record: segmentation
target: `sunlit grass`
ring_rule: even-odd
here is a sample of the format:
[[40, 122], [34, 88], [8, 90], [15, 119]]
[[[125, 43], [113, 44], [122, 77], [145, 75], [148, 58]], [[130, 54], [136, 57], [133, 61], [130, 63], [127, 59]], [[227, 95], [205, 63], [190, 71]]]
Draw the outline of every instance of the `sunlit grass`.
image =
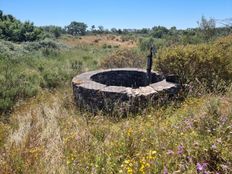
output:
[[[223, 93], [207, 93], [199, 88], [200, 94], [197, 89], [193, 95], [185, 98], [181, 101], [175, 101], [160, 105], [150, 107], [140, 113], [123, 118], [113, 117], [106, 113], [93, 114], [81, 111], [74, 103], [71, 85], [71, 79], [79, 73], [99, 68], [102, 58], [106, 57], [107, 62], [111, 60], [108, 55], [120, 48], [112, 47], [103, 47], [85, 44], [77, 45], [71, 49], [58, 52], [46, 52], [46, 56], [39, 53], [22, 57], [20, 59], [11, 60], [14, 66], [2, 63], [6, 59], [0, 59], [1, 72], [0, 79], [5, 82], [0, 89], [5, 98], [7, 93], [13, 100], [11, 113], [1, 116], [0, 127], [0, 173], [106, 173], [126, 173], [130, 174], [141, 173], [165, 173], [184, 173], [188, 174], [197, 173], [201, 174], [206, 173], [232, 173], [232, 126], [232, 107], [231, 90]], [[17, 94], [15, 99], [13, 94]]]
[[213, 172], [230, 173], [231, 162], [232, 158], [231, 149], [231, 130], [232, 111], [231, 107], [232, 101], [225, 96], [214, 96], [210, 95], [198, 98], [190, 98], [176, 106], [153, 109], [137, 116], [120, 119], [109, 118], [101, 115], [93, 116], [89, 113], [81, 113], [72, 102], [72, 93], [70, 89], [63, 89], [52, 93], [48, 92], [44, 92], [36, 98], [29, 101], [23, 106], [17, 108], [10, 119], [10, 124], [1, 124], [1, 129], [5, 129], [4, 133], [1, 131], [1, 149], [2, 156], [0, 162], [2, 173], [51, 173], [53, 172], [62, 173], [163, 173], [166, 171], [169, 173], [197, 173], [197, 165], [208, 164], [203, 170]]

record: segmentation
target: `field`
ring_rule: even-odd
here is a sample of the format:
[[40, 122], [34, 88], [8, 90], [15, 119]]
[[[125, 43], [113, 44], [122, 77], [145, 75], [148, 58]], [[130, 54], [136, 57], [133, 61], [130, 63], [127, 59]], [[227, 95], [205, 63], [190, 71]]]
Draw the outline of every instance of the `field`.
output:
[[64, 38], [59, 40], [63, 41], [66, 44], [71, 46], [75, 46], [81, 44], [99, 45], [107, 46], [110, 45], [115, 47], [132, 48], [136, 46], [136, 41], [132, 40], [129, 39], [129, 40], [119, 36], [111, 35], [94, 35], [90, 36], [84, 36], [75, 38], [71, 37], [72, 38]]
[[193, 88], [182, 100], [170, 101], [163, 105], [152, 106], [137, 115], [129, 115], [125, 118], [113, 117], [99, 113], [95, 115], [80, 110], [73, 101], [71, 82], [72, 77], [82, 72], [108, 67], [117, 67], [126, 66], [145, 67], [144, 59], [147, 52], [142, 51], [143, 46], [137, 37], [124, 37], [107, 34], [76, 37], [65, 35], [53, 40], [46, 40], [27, 43], [15, 43], [1, 40], [1, 68], [0, 109], [2, 114], [0, 124], [0, 173], [112, 173], [165, 173], [184, 173], [188, 174], [197, 173], [232, 173], [232, 92], [230, 83], [232, 70], [231, 66], [232, 54], [232, 36], [220, 37], [212, 42], [193, 45], [178, 45], [160, 48], [159, 53], [155, 58], [155, 69], [161, 70], [166, 73], [175, 73], [179, 75], [184, 83], [189, 83]]

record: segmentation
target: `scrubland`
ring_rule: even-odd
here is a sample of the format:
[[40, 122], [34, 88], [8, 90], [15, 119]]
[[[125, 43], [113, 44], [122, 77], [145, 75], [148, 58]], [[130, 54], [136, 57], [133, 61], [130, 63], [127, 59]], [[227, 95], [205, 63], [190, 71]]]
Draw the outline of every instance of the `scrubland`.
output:
[[112, 36], [99, 37], [97, 42], [95, 37], [71, 37], [63, 36], [58, 39], [19, 43], [15, 43], [1, 40], [0, 71], [0, 109], [1, 113], [0, 130], [0, 173], [126, 173], [130, 174], [135, 173], [184, 173], [188, 174], [197, 173], [208, 173], [217, 174], [232, 173], [232, 92], [231, 88], [232, 70], [232, 36], [221, 37], [210, 42], [198, 44], [179, 44], [170, 46], [160, 47], [155, 57], [154, 68], [166, 74], [173, 73], [178, 75], [182, 83], [190, 84], [191, 89], [181, 100], [171, 101], [161, 105], [151, 106], [139, 114], [130, 114], [125, 118], [118, 116], [111, 117], [100, 112], [94, 115], [80, 110], [74, 103], [71, 84], [71, 78], [82, 72], [101, 68], [124, 67], [136, 67], [145, 68], [145, 57], [147, 52], [143, 50], [146, 43], [134, 38], [130, 41], [131, 37], [122, 39]]

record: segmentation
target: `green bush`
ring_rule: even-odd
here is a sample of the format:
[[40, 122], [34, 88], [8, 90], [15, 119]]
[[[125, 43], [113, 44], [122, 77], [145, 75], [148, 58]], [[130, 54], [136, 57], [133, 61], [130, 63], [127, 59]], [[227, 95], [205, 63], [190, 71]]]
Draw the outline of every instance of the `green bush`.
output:
[[139, 47], [141, 51], [145, 51], [149, 50], [149, 49], [153, 44], [154, 46], [154, 42], [155, 40], [154, 39], [150, 37], [151, 38], [139, 38]]
[[60, 74], [58, 69], [56, 68], [52, 68], [54, 69], [48, 69], [46, 70], [42, 73], [44, 81], [43, 87], [49, 88], [52, 89], [50, 88], [55, 88], [61, 85], [59, 84], [62, 84], [63, 78], [62, 79], [62, 74]]
[[33, 51], [43, 49], [51, 49], [58, 50], [63, 48], [67, 48], [68, 47], [64, 45], [59, 43], [59, 42], [49, 39], [45, 39], [40, 41], [34, 42], [26, 42], [24, 46], [25, 49], [29, 51]]
[[177, 46], [168, 48], [164, 48], [159, 51], [157, 57], [156, 65], [159, 70], [166, 74], [170, 74], [169, 73], [178, 75], [183, 83], [187, 83], [191, 82], [199, 85], [200, 84], [210, 89], [216, 89], [220, 88], [222, 83], [228, 84], [232, 79], [232, 36], [229, 36], [218, 40], [213, 43], [209, 44], [192, 45], [182, 46]]
[[164, 40], [166, 39], [159, 39], [155, 38], [155, 39], [151, 37], [147, 38], [140, 38], [139, 41], [139, 47], [141, 51], [148, 51], [152, 45], [156, 47], [158, 49], [163, 47], [167, 45], [168, 43]]
[[21, 67], [17, 65], [11, 60], [6, 60], [3, 65], [3, 60], [1, 63], [1, 69], [0, 84], [1, 82], [0, 89], [0, 112], [4, 112], [10, 110], [13, 106], [19, 99], [23, 99], [29, 97], [35, 96], [39, 90], [41, 81], [42, 81], [41, 77], [38, 72], [37, 72], [33, 70]]
[[41, 28], [35, 27], [33, 23], [26, 21], [27, 22], [22, 22], [18, 20], [11, 15], [3, 15], [3, 13], [0, 17], [0, 22], [1, 20], [0, 27], [0, 38], [4, 39], [5, 40], [17, 42], [32, 41], [39, 40], [43, 38], [44, 36], [44, 32]]
[[123, 50], [118, 50], [110, 55], [104, 58], [101, 63], [101, 67], [104, 68], [117, 68], [128, 67], [132, 67], [141, 68], [145, 66], [145, 62], [146, 60], [143, 54], [136, 50], [132, 50], [122, 49]]
[[19, 57], [29, 53], [29, 51], [25, 49], [24, 48], [21, 44], [14, 43], [9, 41], [0, 40], [0, 55], [9, 57]]
[[48, 39], [46, 39], [44, 40], [32, 42], [25, 42], [20, 44], [2, 40], [0, 40], [0, 55], [5, 56], [17, 58], [24, 57], [30, 55], [30, 56], [33, 55], [34, 56], [35, 54], [48, 57], [49, 56], [56, 56], [62, 51], [60, 50], [64, 50], [68, 48], [67, 46], [60, 43], [56, 41]]

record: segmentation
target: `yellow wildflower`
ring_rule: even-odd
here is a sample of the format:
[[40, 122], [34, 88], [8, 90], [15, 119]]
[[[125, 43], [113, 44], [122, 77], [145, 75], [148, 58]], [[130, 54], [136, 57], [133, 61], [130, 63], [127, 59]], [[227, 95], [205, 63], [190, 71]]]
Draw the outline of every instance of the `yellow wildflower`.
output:
[[154, 155], [158, 152], [154, 150], [150, 153], [153, 155]]
[[68, 166], [71, 162], [70, 160], [67, 160], [66, 164], [67, 163]]
[[132, 129], [130, 127], [127, 132], [127, 135], [130, 136], [131, 136], [132, 133]]
[[133, 172], [132, 168], [129, 168], [128, 166], [127, 173], [129, 174], [133, 174]]

